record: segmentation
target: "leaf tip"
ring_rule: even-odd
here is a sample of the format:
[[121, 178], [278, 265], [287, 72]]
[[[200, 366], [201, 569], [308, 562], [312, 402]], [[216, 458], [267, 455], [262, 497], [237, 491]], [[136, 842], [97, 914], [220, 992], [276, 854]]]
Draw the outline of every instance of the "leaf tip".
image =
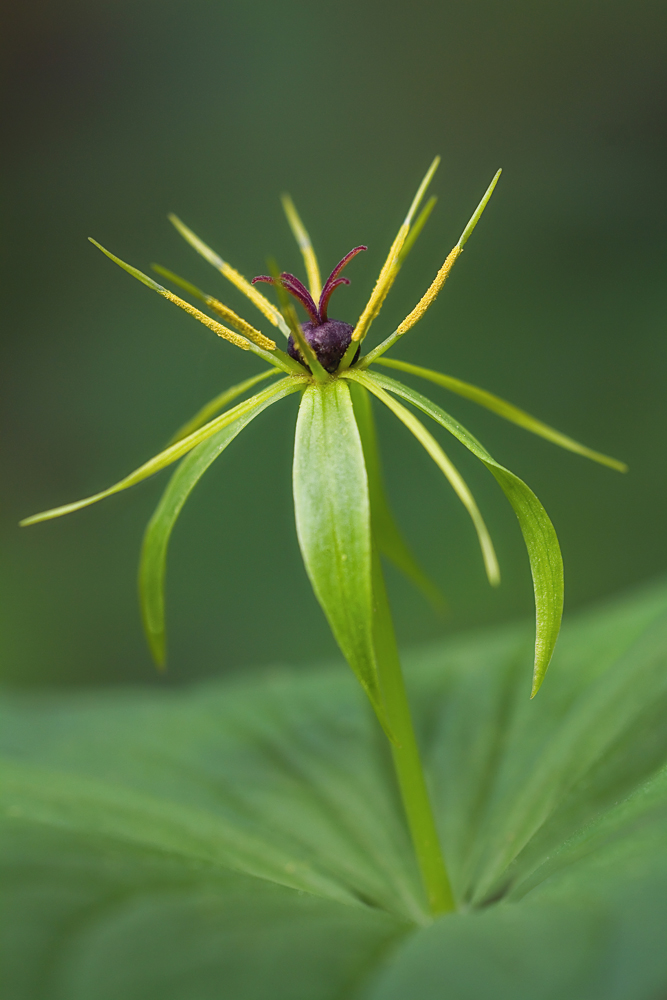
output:
[[147, 636], [151, 654], [154, 664], [158, 672], [162, 673], [166, 671], [166, 645], [164, 632], [160, 633], [151, 632]]

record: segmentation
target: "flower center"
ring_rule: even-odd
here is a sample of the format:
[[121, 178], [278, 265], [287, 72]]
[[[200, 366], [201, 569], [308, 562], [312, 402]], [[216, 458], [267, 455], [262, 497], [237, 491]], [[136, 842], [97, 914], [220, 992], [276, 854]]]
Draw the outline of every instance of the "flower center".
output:
[[[329, 373], [335, 372], [350, 343], [354, 327], [344, 321], [329, 319], [319, 324], [307, 322], [300, 326], [307, 342], [312, 348], [322, 367]], [[291, 334], [288, 341], [288, 354], [309, 369]]]
[[[328, 304], [333, 291], [341, 285], [349, 285], [349, 278], [338, 276], [349, 261], [361, 251], [366, 250], [367, 246], [358, 246], [345, 255], [332, 271], [324, 285], [317, 305], [309, 292], [298, 278], [287, 272], [282, 272], [279, 279], [264, 275], [256, 276], [251, 283], [266, 282], [274, 285], [278, 279], [285, 290], [298, 300], [310, 317], [309, 321], [301, 325], [304, 336], [323, 368], [330, 373], [335, 372], [350, 343], [353, 329], [351, 325], [340, 320], [328, 319]], [[307, 367], [291, 335], [288, 342], [288, 354]]]

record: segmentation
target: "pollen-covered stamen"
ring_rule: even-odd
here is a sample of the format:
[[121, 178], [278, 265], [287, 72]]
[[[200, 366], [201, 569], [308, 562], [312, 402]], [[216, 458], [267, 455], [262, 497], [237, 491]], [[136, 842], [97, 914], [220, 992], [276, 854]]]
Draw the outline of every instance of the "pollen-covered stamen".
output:
[[329, 300], [334, 289], [341, 284], [349, 284], [349, 278], [338, 279], [338, 275], [354, 256], [356, 256], [359, 252], [367, 250], [366, 246], [360, 245], [345, 255], [332, 271], [326, 281], [322, 290], [319, 303], [319, 313], [322, 322], [327, 321], [327, 309]]
[[279, 279], [276, 279], [271, 276], [263, 275], [258, 276], [252, 279], [252, 284], [263, 282], [275, 285], [279, 280], [283, 287], [300, 302], [310, 317], [312, 322], [317, 325], [320, 321], [320, 315], [316, 306], [310, 294], [303, 284], [293, 275], [287, 272], [282, 272]]

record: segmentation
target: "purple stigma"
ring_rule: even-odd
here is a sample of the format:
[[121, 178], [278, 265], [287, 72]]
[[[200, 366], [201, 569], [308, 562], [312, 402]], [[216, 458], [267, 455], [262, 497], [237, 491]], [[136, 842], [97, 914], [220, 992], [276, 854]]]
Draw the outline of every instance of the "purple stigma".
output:
[[343, 284], [347, 285], [350, 283], [348, 278], [338, 278], [339, 274], [352, 258], [362, 251], [368, 250], [366, 246], [361, 245], [355, 248], [345, 255], [332, 271], [324, 284], [318, 305], [316, 305], [310, 293], [299, 279], [287, 272], [281, 272], [279, 280], [266, 275], [260, 275], [252, 279], [252, 284], [263, 282], [275, 285], [278, 280], [289, 293], [299, 301], [308, 314], [312, 323], [316, 326], [328, 321], [328, 305], [331, 295], [336, 288]]
[[319, 314], [322, 322], [326, 321], [328, 317], [327, 313], [328, 303], [332, 293], [340, 284], [349, 284], [349, 279], [345, 278], [339, 279], [338, 275], [354, 256], [368, 248], [362, 245], [355, 248], [345, 255], [332, 271], [326, 281], [322, 290], [319, 302]]
[[271, 276], [261, 275], [252, 279], [252, 284], [263, 282], [275, 285], [279, 280], [285, 289], [297, 299], [302, 305], [310, 317], [311, 321], [317, 326], [321, 321], [319, 311], [312, 297], [300, 280], [293, 275], [287, 272], [282, 272], [278, 280]]

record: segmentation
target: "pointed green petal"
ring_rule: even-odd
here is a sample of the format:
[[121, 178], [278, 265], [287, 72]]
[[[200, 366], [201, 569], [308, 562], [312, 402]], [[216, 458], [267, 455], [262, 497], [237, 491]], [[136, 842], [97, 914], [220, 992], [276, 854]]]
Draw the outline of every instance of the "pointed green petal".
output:
[[358, 383], [351, 382], [350, 387], [355, 415], [361, 438], [368, 478], [373, 537], [378, 548], [422, 593], [437, 613], [442, 614], [446, 607], [446, 601], [438, 587], [422, 569], [405, 540], [393, 516], [386, 497], [380, 459], [375, 423], [368, 391]]
[[142, 548], [139, 571], [139, 593], [145, 632], [154, 658], [159, 667], [165, 663], [165, 637], [164, 584], [168, 543], [175, 523], [190, 493], [209, 466], [247, 425], [251, 421], [270, 405], [303, 387], [303, 383], [294, 379], [285, 379], [254, 397], [255, 402], [231, 423], [203, 441], [185, 457], [174, 473], [146, 530]]
[[437, 196], [432, 196], [428, 201], [413, 224], [409, 231], [399, 255], [398, 261], [399, 267], [403, 262], [411, 250], [425, 225], [437, 202]]
[[421, 394], [386, 376], [376, 373], [360, 373], [353, 370], [346, 377], [357, 378], [371, 390], [386, 389], [407, 400], [450, 432], [486, 465], [504, 491], [518, 518], [528, 553], [532, 572], [536, 611], [536, 637], [533, 682], [531, 697], [539, 690], [553, 653], [560, 628], [563, 605], [563, 563], [556, 532], [544, 508], [537, 497], [523, 481], [494, 460], [478, 440], [451, 416]]
[[229, 388], [217, 396], [208, 403], [177, 431], [169, 441], [170, 446], [187, 436], [209, 421], [229, 403], [260, 382], [277, 374], [276, 368], [271, 368]]
[[460, 237], [457, 245], [462, 248], [469, 238], [477, 224], [487, 205], [503, 170], [499, 169], [496, 173], [480, 202]]
[[510, 403], [481, 388], [442, 373], [391, 358], [377, 358], [377, 363], [426, 379], [475, 402], [504, 418], [566, 449], [621, 472], [627, 472], [626, 464], [589, 448], [570, 438]]
[[441, 157], [438, 154], [433, 160], [428, 169], [417, 191], [411, 204], [403, 224], [410, 226], [415, 214], [419, 207], [435, 173], [437, 170], [441, 161]]
[[[272, 386], [250, 399], [244, 401], [189, 435], [164, 450], [123, 479], [105, 490], [81, 500], [39, 513], [21, 521], [20, 526], [26, 526], [65, 515], [90, 505], [137, 484], [176, 461], [206, 439], [252, 409], [259, 400], [275, 392], [277, 386]], [[280, 385], [287, 383], [302, 384], [308, 381], [306, 377], [293, 376], [277, 384]]]
[[379, 687], [373, 637], [372, 560], [370, 510], [367, 478], [362, 447], [347, 384], [340, 379], [323, 384], [310, 384], [303, 395], [297, 422], [294, 459], [293, 480], [297, 533], [306, 569], [315, 593], [344, 656], [366, 692], [381, 723], [392, 740]]
[[364, 373], [351, 373], [350, 377], [364, 385], [380, 399], [416, 437], [446, 477], [467, 511], [476, 530], [489, 582], [494, 586], [500, 583], [500, 573], [494, 548], [487, 528], [474, 498], [465, 481], [439, 444], [416, 417], [379, 386], [374, 378]]
[[317, 303], [321, 297], [322, 285], [317, 258], [309, 235], [299, 215], [289, 194], [285, 193], [281, 196], [282, 206], [293, 234], [301, 252], [307, 272], [310, 293], [313, 299]]

